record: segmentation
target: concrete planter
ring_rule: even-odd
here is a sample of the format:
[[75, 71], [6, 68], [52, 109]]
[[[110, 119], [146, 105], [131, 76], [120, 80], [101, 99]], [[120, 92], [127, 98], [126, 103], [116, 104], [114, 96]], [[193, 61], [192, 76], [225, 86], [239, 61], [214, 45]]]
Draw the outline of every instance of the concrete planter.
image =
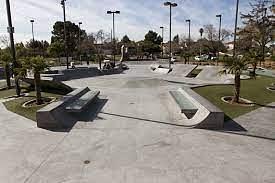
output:
[[233, 104], [231, 103], [233, 96], [225, 96], [221, 98], [222, 101], [228, 104], [235, 105], [237, 105], [245, 107], [251, 107], [255, 105], [252, 101], [242, 98], [239, 99], [241, 103], [233, 103]]
[[[29, 105], [36, 102], [36, 99], [34, 99], [29, 101], [28, 101], [22, 104], [22, 107], [25, 108], [30, 108], [35, 107], [38, 105], [32, 106], [27, 106]], [[47, 98], [52, 99], [48, 102], [44, 103], [39, 106], [42, 106], [47, 105], [56, 101], [58, 99], [54, 97], [49, 97]]]

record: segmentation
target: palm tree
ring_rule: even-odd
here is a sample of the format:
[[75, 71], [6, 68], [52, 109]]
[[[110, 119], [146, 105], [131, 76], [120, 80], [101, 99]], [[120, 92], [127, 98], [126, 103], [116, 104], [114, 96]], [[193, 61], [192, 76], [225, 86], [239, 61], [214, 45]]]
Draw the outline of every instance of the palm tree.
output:
[[26, 74], [28, 70], [33, 72], [34, 78], [34, 82], [36, 94], [36, 104], [39, 105], [43, 104], [43, 102], [41, 92], [41, 77], [40, 75], [44, 70], [49, 68], [49, 67], [44, 58], [40, 56], [36, 56], [38, 57], [30, 57], [32, 58], [22, 60], [22, 64], [21, 77], [26, 77]]
[[241, 77], [242, 71], [246, 69], [248, 64], [252, 63], [251, 62], [251, 58], [249, 56], [245, 55], [245, 56], [235, 58], [231, 57], [225, 58], [225, 68], [226, 68], [228, 73], [233, 74], [235, 75], [234, 80], [234, 89], [233, 94], [234, 92], [234, 96], [232, 99], [232, 103], [239, 103], [240, 95], [241, 81]]
[[4, 67], [5, 71], [5, 75], [6, 79], [7, 87], [9, 89], [11, 88], [10, 71], [10, 65], [12, 62], [12, 58], [9, 54], [5, 53], [2, 53], [1, 57], [0, 58], [1, 61]]

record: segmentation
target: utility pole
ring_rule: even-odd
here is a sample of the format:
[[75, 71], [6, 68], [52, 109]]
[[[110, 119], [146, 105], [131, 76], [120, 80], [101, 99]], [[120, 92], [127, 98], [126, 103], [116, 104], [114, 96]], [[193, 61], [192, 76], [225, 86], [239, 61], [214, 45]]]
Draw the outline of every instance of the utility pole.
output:
[[164, 6], [169, 6], [170, 12], [170, 17], [169, 32], [169, 42], [170, 40], [169, 49], [170, 53], [169, 60], [169, 69], [171, 69], [172, 55], [172, 7], [177, 7], [177, 3], [167, 2], [166, 3], [165, 1]]
[[202, 52], [202, 38], [204, 31], [204, 29], [202, 28], [199, 30], [201, 38], [200, 43], [201, 41], [200, 46], [200, 58], [201, 60]]
[[189, 51], [188, 56], [188, 63], [190, 63], [190, 52], [191, 38], [191, 20], [189, 19], [185, 21], [188, 22], [189, 27], [188, 32], [188, 53]]
[[115, 14], [120, 14], [120, 11], [107, 11], [107, 14], [112, 14], [113, 22], [113, 31], [112, 29], [113, 35], [113, 56], [114, 68], [115, 66], [115, 61], [116, 47], [115, 32]]
[[[9, 0], [6, 0], [7, 17], [8, 19], [8, 27], [7, 29], [9, 34], [10, 40], [10, 47], [11, 53], [13, 60], [13, 71], [17, 68], [19, 68], [20, 67], [17, 61], [16, 60], [16, 54], [14, 42], [14, 37], [13, 35], [14, 31], [14, 27], [12, 25], [12, 20], [11, 15], [10, 4]], [[17, 96], [20, 96], [20, 91], [21, 93], [20, 89], [19, 80], [17, 77], [17, 73], [15, 72], [14, 71], [15, 75], [15, 82], [16, 92]]]
[[61, 4], [63, 9], [64, 25], [64, 45], [65, 49], [66, 61], [67, 69], [69, 69], [69, 63], [68, 52], [67, 48], [68, 50], [67, 42], [66, 27], [66, 14], [65, 1], [67, 0], [61, 0]]
[[162, 31], [162, 60], [164, 57], [164, 28], [162, 25], [160, 28]]
[[233, 57], [236, 58], [236, 46], [237, 32], [238, 18], [239, 4], [239, 0], [237, 0], [236, 7], [235, 23], [234, 36], [234, 46], [233, 53]]
[[[219, 18], [219, 42], [221, 42], [221, 29], [222, 19], [222, 15], [220, 14], [215, 16], [218, 18]], [[218, 48], [217, 61], [216, 65], [217, 64], [218, 67], [219, 55], [219, 50]]]
[[82, 66], [81, 52], [81, 26], [82, 22], [79, 22], [79, 44], [78, 48], [79, 52], [79, 59], [80, 61]]

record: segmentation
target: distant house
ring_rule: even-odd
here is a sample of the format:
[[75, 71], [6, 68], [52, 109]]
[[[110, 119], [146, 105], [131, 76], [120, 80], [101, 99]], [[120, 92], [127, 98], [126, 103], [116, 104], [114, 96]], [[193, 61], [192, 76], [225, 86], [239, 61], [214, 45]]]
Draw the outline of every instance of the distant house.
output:
[[225, 45], [228, 50], [229, 51], [234, 49], [234, 42], [232, 41], [230, 42], [225, 43]]

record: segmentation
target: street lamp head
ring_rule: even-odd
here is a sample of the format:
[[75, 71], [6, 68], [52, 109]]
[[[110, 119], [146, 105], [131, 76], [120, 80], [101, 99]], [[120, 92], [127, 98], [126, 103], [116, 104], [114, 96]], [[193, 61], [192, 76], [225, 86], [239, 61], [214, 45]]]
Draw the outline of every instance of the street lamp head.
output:
[[220, 14], [218, 15], [215, 16], [217, 17], [222, 17], [222, 15]]
[[30, 20], [31, 23], [34, 23], [34, 20]]
[[112, 14], [112, 11], [107, 11], [107, 14]]
[[115, 11], [116, 14], [120, 14], [120, 11]]
[[161, 26], [160, 29], [163, 29], [165, 27]]
[[173, 3], [168, 1], [164, 3], [164, 6], [168, 6], [175, 7], [177, 6], [177, 3]]
[[79, 22], [79, 25], [83, 24], [81, 23], [83, 22]]
[[172, 3], [171, 6], [173, 7], [177, 7], [178, 6], [177, 3]]
[[64, 5], [66, 0], [61, 0], [61, 5]]
[[189, 19], [187, 19], [186, 22], [191, 22], [191, 20]]
[[166, 2], [165, 1], [164, 6], [169, 6], [173, 3], [169, 2]]

